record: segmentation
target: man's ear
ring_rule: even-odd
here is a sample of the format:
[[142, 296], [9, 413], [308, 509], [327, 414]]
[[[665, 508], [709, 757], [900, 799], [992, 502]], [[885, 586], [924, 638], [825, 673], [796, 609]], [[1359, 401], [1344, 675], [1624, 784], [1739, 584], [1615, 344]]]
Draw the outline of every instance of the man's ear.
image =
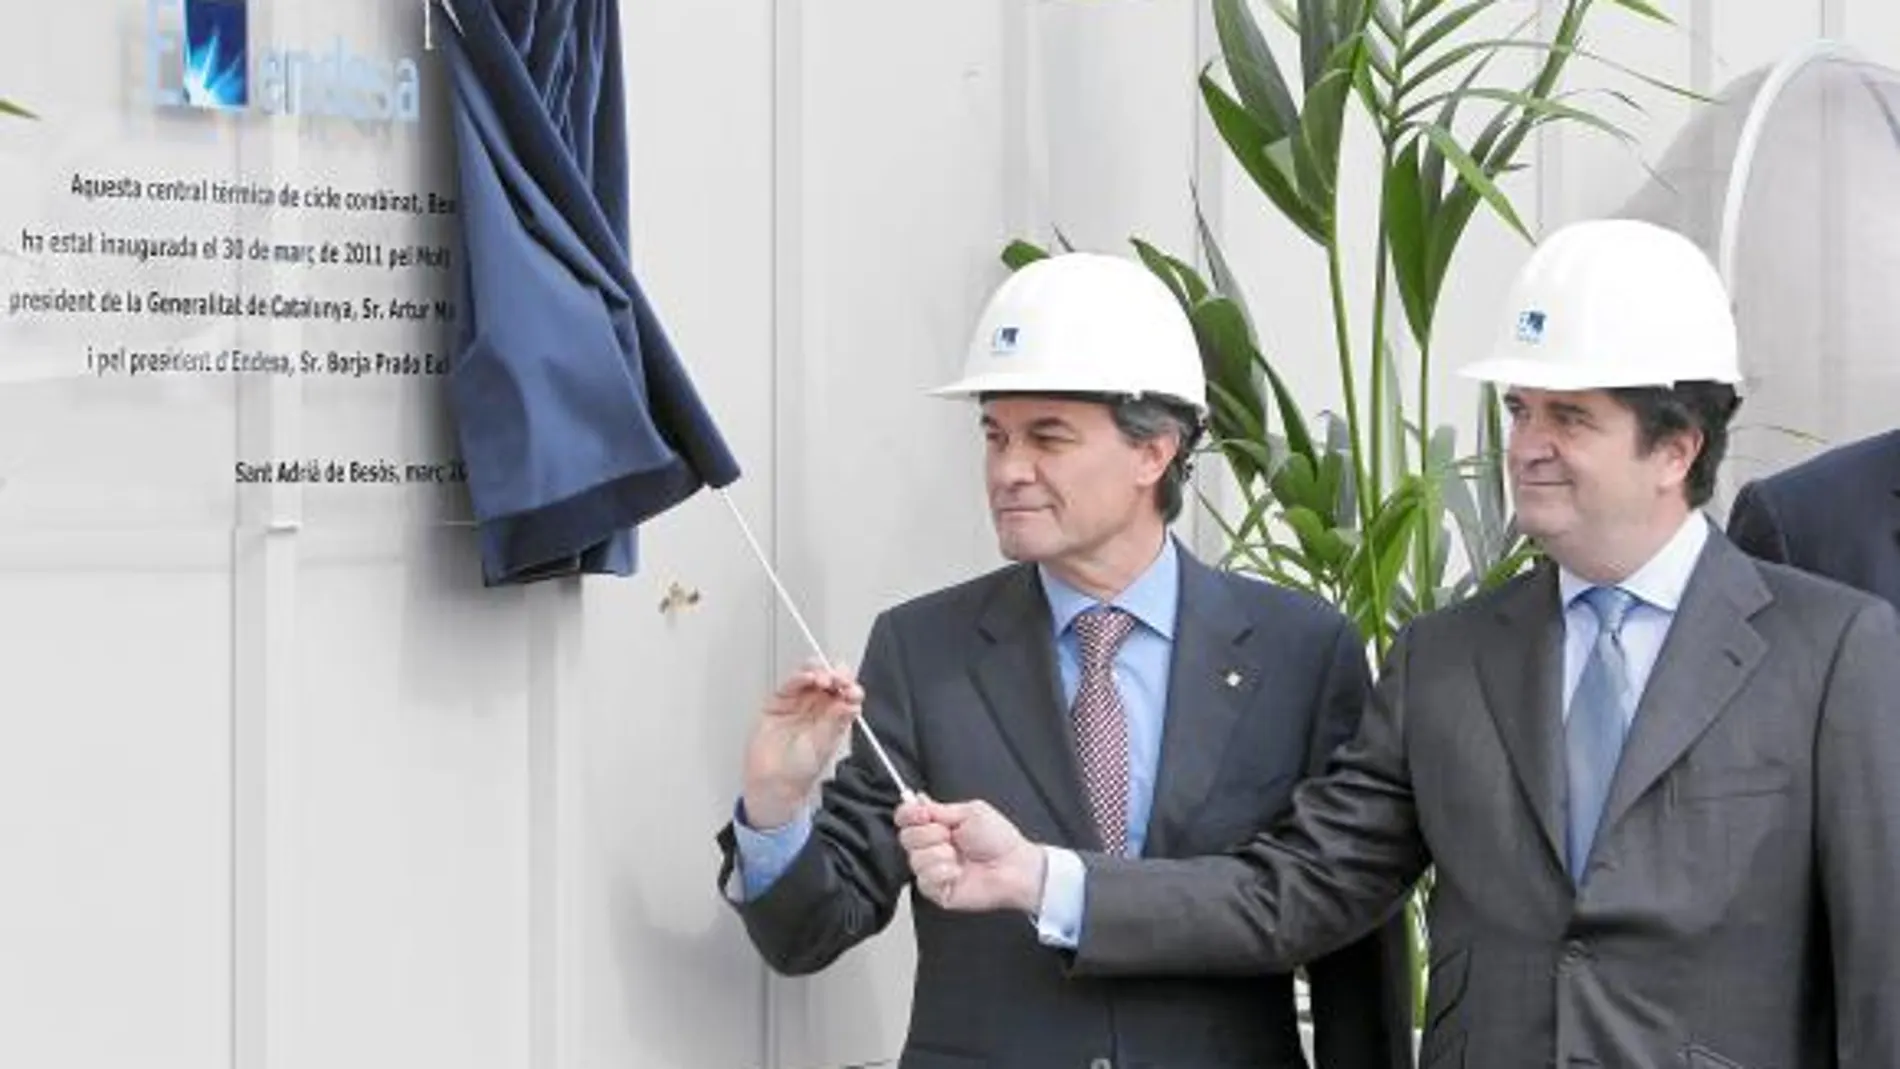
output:
[[1152, 486], [1160, 482], [1181, 449], [1182, 443], [1178, 435], [1172, 432], [1155, 435], [1137, 444], [1137, 449], [1140, 456], [1139, 481], [1143, 487]]
[[1670, 488], [1679, 488], [1688, 482], [1689, 474], [1706, 443], [1706, 435], [1700, 429], [1687, 429], [1666, 436], [1656, 444], [1655, 450], [1661, 453], [1669, 479]]

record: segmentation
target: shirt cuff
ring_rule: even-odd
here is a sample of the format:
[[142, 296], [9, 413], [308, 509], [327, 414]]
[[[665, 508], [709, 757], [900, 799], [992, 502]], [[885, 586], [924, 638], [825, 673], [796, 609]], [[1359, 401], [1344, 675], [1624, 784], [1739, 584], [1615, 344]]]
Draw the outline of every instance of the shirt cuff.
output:
[[1079, 945], [1085, 902], [1085, 868], [1079, 856], [1073, 851], [1045, 846], [1045, 876], [1039, 910], [1035, 919], [1039, 941], [1045, 946], [1073, 950]]
[[[772, 829], [755, 829], [746, 823], [743, 802], [735, 803], [733, 825], [737, 851], [735, 878], [727, 887], [727, 895], [735, 901], [753, 901], [765, 894], [788, 869], [809, 840], [813, 822], [809, 810], [801, 810], [788, 824]], [[744, 897], [734, 896], [736, 890]]]

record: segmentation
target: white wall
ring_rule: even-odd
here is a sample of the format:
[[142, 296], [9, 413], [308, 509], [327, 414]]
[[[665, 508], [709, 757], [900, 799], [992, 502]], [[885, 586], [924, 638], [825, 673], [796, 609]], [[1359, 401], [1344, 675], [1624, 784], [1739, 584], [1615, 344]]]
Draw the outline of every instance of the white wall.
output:
[[[7, 324], [0, 347], [0, 416], [46, 434], [0, 433], [0, 847], [0, 1063], [59, 1069], [117, 1064], [284, 1069], [349, 1064], [516, 1068], [838, 1066], [892, 1057], [903, 1033], [911, 958], [903, 924], [813, 980], [769, 979], [714, 891], [714, 833], [730, 809], [747, 721], [774, 679], [806, 654], [719, 500], [705, 494], [646, 527], [638, 576], [486, 592], [453, 511], [370, 509], [355, 498], [243, 493], [203, 480], [130, 477], [183, 470], [146, 454], [167, 441], [185, 464], [206, 464], [331, 433], [425, 442], [441, 429], [410, 397], [312, 387], [152, 392], [46, 378], [63, 353], [27, 324]], [[733, 492], [831, 653], [853, 661], [879, 607], [995, 563], [976, 476], [977, 440], [969, 411], [921, 395], [956, 369], [967, 325], [1002, 272], [994, 254], [1014, 234], [1047, 239], [1053, 223], [1086, 247], [1115, 247], [1136, 232], [1182, 252], [1194, 247], [1187, 183], [1197, 180], [1281, 362], [1312, 405], [1334, 380], [1319, 258], [1268, 211], [1202, 121], [1191, 79], [1215, 46], [1204, 3], [1187, 0], [697, 0], [693, 4], [625, 2], [636, 268], [747, 472]], [[0, 237], [66, 202], [49, 172], [151, 141], [282, 176], [329, 155], [294, 125], [240, 136], [155, 134], [139, 97], [135, 35], [144, 3], [35, 10], [89, 48], [47, 50], [23, 33], [0, 45], [7, 95], [59, 86], [44, 125], [0, 125], [6, 188], [15, 191]], [[1603, 12], [1594, 47], [1703, 91], [1825, 29], [1899, 61], [1900, 20], [1882, 0], [1684, 1], [1676, 32]], [[1643, 177], [1634, 158], [1597, 138], [1566, 135], [1544, 147], [1524, 201], [1540, 227], [1614, 207]], [[1489, 302], [1523, 256], [1523, 245], [1489, 220], [1478, 223], [1448, 296], [1438, 366], [1446, 371], [1489, 336]], [[252, 0], [284, 32], [344, 22], [419, 51], [419, 21], [407, 5], [355, 3], [322, 10]], [[441, 141], [394, 138], [347, 165], [411, 182], [439, 176]], [[1658, 155], [1686, 110], [1642, 91], [1642, 151]], [[702, 596], [683, 612], [657, 609], [673, 582]], [[1446, 373], [1437, 391], [1448, 414], [1470, 401]], [[123, 112], [122, 127], [61, 118]]]

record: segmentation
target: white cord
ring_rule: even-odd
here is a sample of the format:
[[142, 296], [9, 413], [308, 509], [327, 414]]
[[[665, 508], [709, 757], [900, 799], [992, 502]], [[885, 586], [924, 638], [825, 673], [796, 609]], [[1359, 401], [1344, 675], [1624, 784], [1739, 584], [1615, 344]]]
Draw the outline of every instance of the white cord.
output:
[[424, 19], [423, 23], [424, 33], [424, 51], [434, 51], [433, 29], [433, 10], [436, 4], [440, 3], [452, 26], [458, 34], [463, 31], [451, 0], [422, 0]]
[[[725, 488], [718, 488], [718, 495], [725, 503], [741, 530], [755, 557], [768, 576], [782, 603], [797, 625], [815, 655], [828, 671], [832, 670], [832, 665], [766, 556], [748, 524]], [[852, 719], [871, 746], [883, 767], [906, 801], [912, 800], [914, 795], [868, 724], [859, 716]]]

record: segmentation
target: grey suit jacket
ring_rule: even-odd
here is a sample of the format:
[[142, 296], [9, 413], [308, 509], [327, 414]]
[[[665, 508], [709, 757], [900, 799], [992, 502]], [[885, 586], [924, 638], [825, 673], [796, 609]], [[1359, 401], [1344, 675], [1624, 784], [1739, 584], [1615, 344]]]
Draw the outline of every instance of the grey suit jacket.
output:
[[[1370, 684], [1362, 647], [1343, 617], [1317, 600], [1205, 567], [1183, 551], [1167, 718], [1145, 853], [1159, 858], [1215, 853], [1235, 848], [1287, 809], [1293, 789], [1354, 731]], [[1070, 980], [1023, 915], [951, 915], [914, 895], [911, 912], [919, 951], [904, 1069], [1089, 1069], [1103, 1058], [1116, 1067], [1255, 1068], [1303, 1066], [1290, 978], [1284, 974], [1173, 979]], [[861, 672], [867, 695], [864, 714], [912, 786], [943, 800], [986, 798], [1040, 841], [1099, 850], [1059, 689], [1049, 609], [1033, 567], [1016, 565], [893, 609], [875, 621]], [[815, 971], [887, 925], [911, 877], [892, 823], [895, 793], [864, 748], [855, 748], [825, 788], [812, 839], [782, 878], [757, 900], [737, 907], [752, 940], [772, 967], [791, 974]], [[1377, 936], [1341, 944], [1312, 966], [1319, 1062], [1325, 1069], [1382, 1069], [1411, 1064], [1411, 1032], [1402, 933], [1390, 925]], [[729, 826], [721, 836], [728, 878], [734, 857]]]
[[1580, 890], [1562, 864], [1561, 627], [1554, 570], [1548, 565], [1482, 598], [1416, 621], [1396, 646], [1360, 732], [1327, 775], [1300, 788], [1291, 820], [1231, 857], [1145, 864], [1090, 857], [1085, 920], [1073, 967], [1079, 976], [1237, 972], [1282, 967], [1357, 937], [1432, 864], [1431, 965], [1421, 1066], [1900, 1068], [1900, 634], [1891, 606], [1832, 582], [1749, 558], [1712, 533], [1637, 712]]
[[1762, 559], [1790, 564], [1875, 594], [1900, 608], [1900, 429], [1837, 447], [1787, 470], [1743, 487], [1732, 508], [1728, 526], [1730, 536], [1745, 550]]

